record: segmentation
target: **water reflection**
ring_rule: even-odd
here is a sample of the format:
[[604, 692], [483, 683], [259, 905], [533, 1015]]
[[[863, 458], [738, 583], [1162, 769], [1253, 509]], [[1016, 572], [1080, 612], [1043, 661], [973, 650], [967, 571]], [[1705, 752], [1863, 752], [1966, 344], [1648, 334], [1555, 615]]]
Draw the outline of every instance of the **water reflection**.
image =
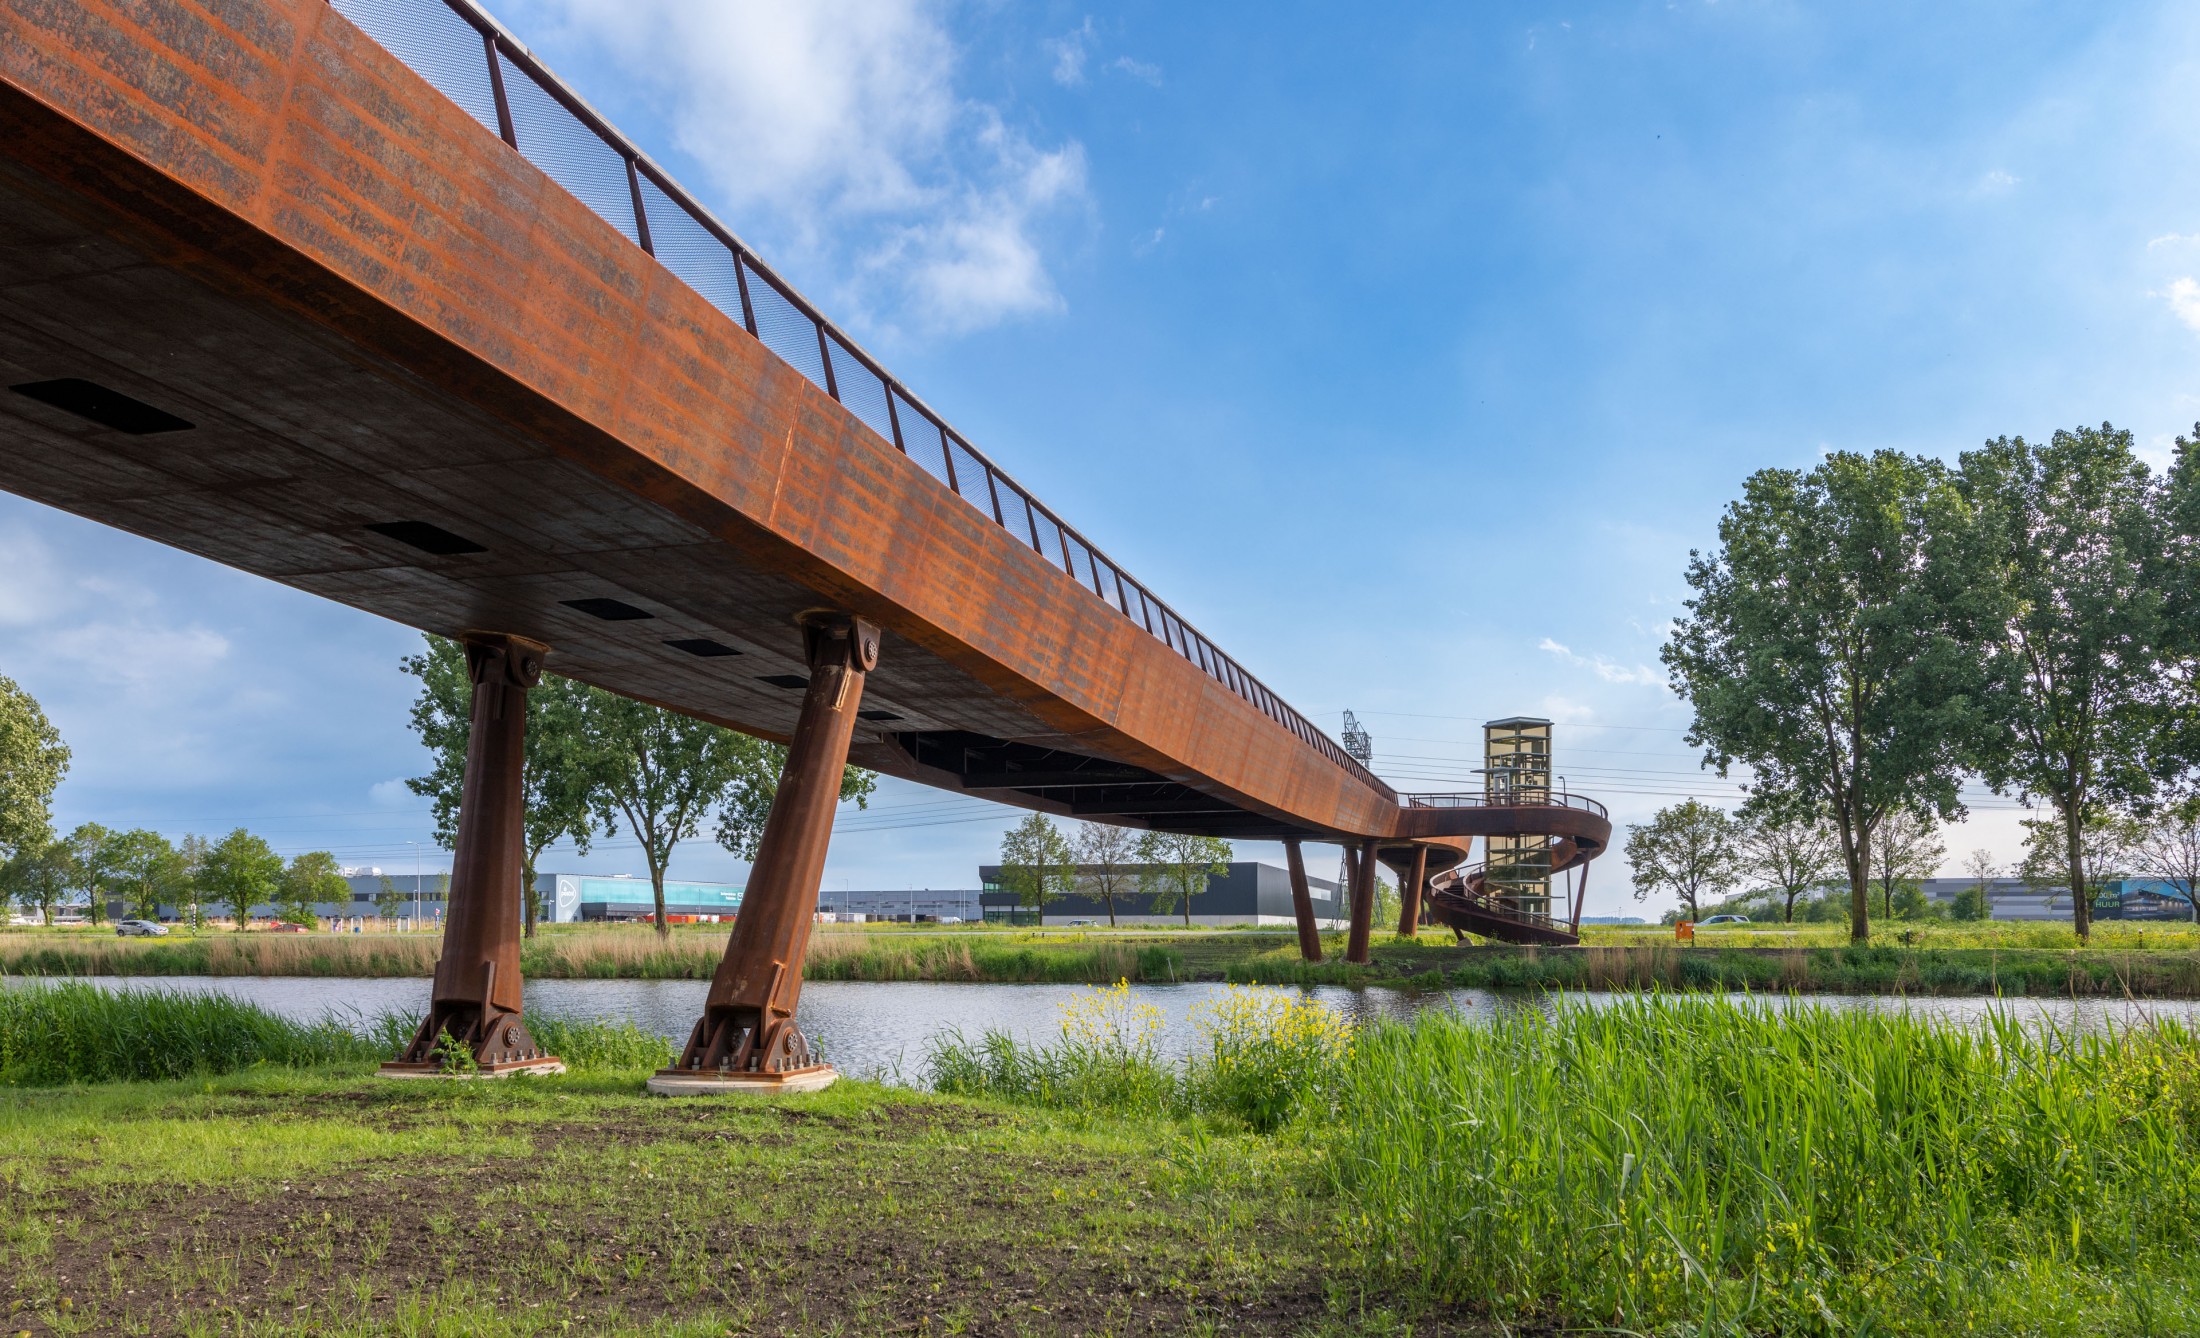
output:
[[[996, 1029], [1027, 1042], [1054, 1038], [1062, 1004], [1087, 986], [814, 982], [804, 987], [801, 1010], [804, 1027], [832, 1061], [850, 1074], [919, 1081], [927, 1047], [933, 1038], [958, 1027], [969, 1036]], [[1976, 1026], [1998, 1008], [2023, 1021], [2086, 1032], [2168, 1018], [2200, 1026], [2200, 1000], [2013, 999], [1822, 995], [1756, 996], [1773, 1007], [1819, 1006], [1848, 1010], [1912, 1014]], [[223, 993], [299, 1020], [370, 1018], [382, 1012], [420, 1013], [427, 1006], [430, 982], [425, 979], [361, 979], [206, 977], [91, 978], [89, 982], [109, 988]], [[525, 986], [528, 1009], [574, 1018], [625, 1017], [672, 1040], [683, 1042], [700, 1011], [708, 982], [685, 980], [530, 980]], [[1239, 987], [1310, 994], [1355, 1024], [1445, 1010], [1472, 1019], [1521, 1010], [1606, 1006], [1634, 995], [1611, 993], [1556, 994], [1475, 990], [1424, 992], [1382, 989]], [[1196, 1009], [1225, 995], [1230, 987], [1211, 983], [1131, 986], [1133, 996], [1161, 1010], [1163, 1053], [1178, 1058], [1197, 1042]]]

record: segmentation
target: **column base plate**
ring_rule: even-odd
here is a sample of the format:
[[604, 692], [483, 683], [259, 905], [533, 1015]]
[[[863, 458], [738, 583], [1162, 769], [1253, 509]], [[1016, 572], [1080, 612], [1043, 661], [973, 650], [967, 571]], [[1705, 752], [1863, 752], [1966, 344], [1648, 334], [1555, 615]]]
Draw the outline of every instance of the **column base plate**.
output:
[[377, 1076], [394, 1079], [500, 1079], [522, 1074], [545, 1076], [565, 1073], [567, 1069], [561, 1058], [546, 1056], [538, 1059], [482, 1065], [476, 1072], [464, 1073], [448, 1072], [438, 1064], [389, 1061], [380, 1066]]
[[831, 1086], [838, 1078], [837, 1070], [825, 1063], [781, 1072], [726, 1072], [703, 1070], [665, 1069], [652, 1076], [646, 1084], [647, 1092], [662, 1096], [700, 1096], [815, 1092]]

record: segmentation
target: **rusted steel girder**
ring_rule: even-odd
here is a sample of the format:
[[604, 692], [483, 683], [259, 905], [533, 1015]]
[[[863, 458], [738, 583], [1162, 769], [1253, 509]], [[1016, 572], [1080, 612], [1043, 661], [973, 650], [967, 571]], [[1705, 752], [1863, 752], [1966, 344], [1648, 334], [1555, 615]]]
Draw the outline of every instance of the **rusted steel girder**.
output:
[[1317, 963], [1323, 961], [1323, 949], [1314, 916], [1310, 891], [1300, 841], [1294, 837], [1284, 841], [1299, 944], [1303, 960]]
[[1412, 847], [1410, 870], [1401, 870], [1401, 911], [1398, 933], [1400, 937], [1408, 938], [1417, 937], [1424, 887], [1427, 880], [1428, 848], [1422, 844]]
[[830, 1066], [817, 1061], [795, 1021], [803, 968], [847, 756], [867, 674], [878, 662], [880, 629], [860, 617], [815, 611], [801, 618], [810, 678], [792, 741], [725, 955], [716, 971], [704, 1009], [678, 1062], [649, 1079], [648, 1089], [664, 1096], [744, 1091], [806, 1091], [826, 1087], [838, 1076]]
[[1357, 849], [1347, 846], [1351, 879], [1353, 883], [1350, 926], [1345, 960], [1349, 963], [1363, 965], [1369, 962], [1369, 946], [1375, 895], [1377, 856], [1377, 841], [1368, 838]]
[[472, 691], [467, 753], [442, 949], [435, 972], [430, 1007], [410, 1043], [380, 1071], [389, 1077], [504, 1076], [519, 1072], [563, 1072], [562, 1061], [542, 1051], [522, 1021], [521, 927], [526, 707], [529, 690], [540, 681], [547, 647], [518, 637], [480, 634], [464, 637]]

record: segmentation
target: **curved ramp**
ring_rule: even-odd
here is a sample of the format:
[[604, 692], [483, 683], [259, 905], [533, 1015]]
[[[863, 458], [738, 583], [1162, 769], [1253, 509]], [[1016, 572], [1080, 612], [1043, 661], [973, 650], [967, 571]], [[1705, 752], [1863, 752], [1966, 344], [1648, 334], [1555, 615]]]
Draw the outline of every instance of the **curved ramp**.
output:
[[[1582, 797], [1559, 795], [1546, 804], [1498, 804], [1474, 795], [1407, 795], [1409, 806], [1437, 809], [1452, 815], [1454, 828], [1470, 828], [1478, 836], [1546, 836], [1551, 843], [1553, 876], [1580, 868], [1585, 891], [1586, 865], [1609, 846], [1611, 826], [1605, 806]], [[1455, 931], [1517, 944], [1567, 946], [1579, 943], [1579, 896], [1565, 919], [1539, 913], [1488, 891], [1483, 863], [1465, 863], [1466, 851], [1446, 843], [1447, 854], [1456, 851], [1457, 859], [1431, 877], [1424, 897], [1423, 916]], [[1384, 861], [1399, 868], [1397, 858]]]

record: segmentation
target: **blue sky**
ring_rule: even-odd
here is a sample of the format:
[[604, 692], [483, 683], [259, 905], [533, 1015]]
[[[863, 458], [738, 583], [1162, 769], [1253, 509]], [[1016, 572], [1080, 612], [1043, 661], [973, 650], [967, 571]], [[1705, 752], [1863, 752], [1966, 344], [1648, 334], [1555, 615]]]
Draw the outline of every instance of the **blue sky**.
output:
[[[1988, 437], [2106, 420], [2132, 428], [2157, 462], [2200, 415], [2200, 13], [2181, 5], [1652, 3], [1570, 6], [1075, 5], [826, 0], [802, 6], [650, 0], [505, 0], [495, 10], [534, 49], [967, 434], [1303, 710], [1332, 729], [1351, 707], [1376, 736], [1377, 769], [1405, 788], [1467, 788], [1481, 719], [1532, 712], [1558, 719], [1561, 770], [1627, 821], [1683, 796], [1730, 797], [1733, 785], [1697, 775], [1656, 651], [1683, 594], [1682, 568], [1750, 469], [1880, 446], [1951, 455]], [[248, 824], [277, 843], [403, 872], [431, 827], [400, 781], [423, 766], [404, 719], [412, 632], [3, 496], [0, 505], [0, 667], [41, 699], [77, 750], [56, 818], [207, 832]], [[1014, 814], [894, 783], [836, 839], [828, 887], [968, 887]], [[1982, 793], [1973, 821], [1948, 835], [1950, 870], [1974, 846], [2016, 853], [2016, 807]], [[677, 875], [738, 878], [741, 866], [699, 838], [674, 861]], [[1592, 879], [1591, 912], [1636, 911], [1616, 859]], [[631, 846], [612, 841], [587, 866], [639, 872]]]

